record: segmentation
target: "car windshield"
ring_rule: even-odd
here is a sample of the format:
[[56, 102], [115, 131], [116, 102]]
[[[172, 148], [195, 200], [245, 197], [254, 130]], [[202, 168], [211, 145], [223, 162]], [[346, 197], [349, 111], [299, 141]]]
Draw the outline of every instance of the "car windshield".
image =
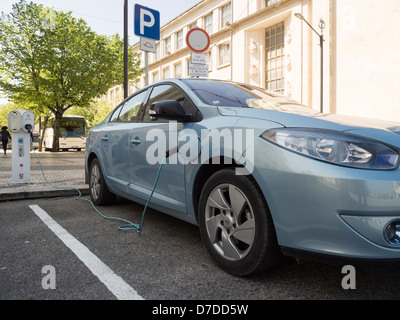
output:
[[286, 97], [285, 97], [264, 89], [245, 84], [230, 82], [193, 79], [185, 79], [184, 81], [201, 100], [204, 103], [211, 106], [224, 107], [240, 107], [281, 111], [301, 113], [317, 113], [314, 110]]

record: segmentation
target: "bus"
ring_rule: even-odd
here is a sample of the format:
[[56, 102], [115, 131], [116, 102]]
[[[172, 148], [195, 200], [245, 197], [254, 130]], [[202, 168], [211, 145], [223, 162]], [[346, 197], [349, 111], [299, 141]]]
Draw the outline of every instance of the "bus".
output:
[[[87, 122], [83, 116], [71, 115], [64, 115], [62, 118], [61, 123], [59, 141], [59, 149], [66, 151], [70, 149], [76, 149], [78, 152], [85, 148], [86, 138]], [[54, 124], [55, 118], [54, 116], [48, 119], [48, 123], [45, 130], [45, 134], [43, 140], [43, 146], [46, 151], [50, 151], [53, 145], [54, 129]]]

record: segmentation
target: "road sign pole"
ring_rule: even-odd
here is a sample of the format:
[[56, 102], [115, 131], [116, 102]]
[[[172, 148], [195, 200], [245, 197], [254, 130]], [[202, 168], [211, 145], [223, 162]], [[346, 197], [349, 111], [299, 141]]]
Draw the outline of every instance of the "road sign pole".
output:
[[148, 51], [145, 51], [145, 85], [147, 86], [149, 83], [149, 67], [148, 58], [149, 54], [148, 56]]
[[128, 95], [128, 56], [129, 52], [128, 47], [128, 0], [124, 0], [124, 99], [126, 99]]

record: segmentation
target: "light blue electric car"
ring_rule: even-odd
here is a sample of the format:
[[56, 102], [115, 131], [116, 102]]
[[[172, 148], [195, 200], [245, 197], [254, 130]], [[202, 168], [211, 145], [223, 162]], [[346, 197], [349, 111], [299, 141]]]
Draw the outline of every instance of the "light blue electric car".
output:
[[[394, 262], [400, 261], [400, 124], [317, 113], [311, 109], [285, 97], [246, 84], [204, 79], [169, 79], [155, 83], [137, 92], [118, 105], [103, 122], [91, 129], [87, 138], [86, 155], [86, 176], [93, 202], [97, 205], [111, 204], [116, 194], [144, 205], [155, 187], [150, 207], [199, 226], [201, 236], [207, 250], [220, 267], [234, 275], [245, 276], [263, 272], [276, 265], [284, 254], [297, 258], [334, 260], [343, 263], [369, 261]], [[156, 187], [155, 182], [159, 172], [159, 179]]]

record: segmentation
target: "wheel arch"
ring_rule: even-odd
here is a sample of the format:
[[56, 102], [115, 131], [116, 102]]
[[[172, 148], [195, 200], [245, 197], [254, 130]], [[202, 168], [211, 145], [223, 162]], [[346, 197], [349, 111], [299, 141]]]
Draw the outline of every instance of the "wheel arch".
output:
[[[233, 159], [221, 156], [218, 162], [214, 158], [202, 164], [198, 170], [195, 177], [193, 185], [192, 194], [192, 198], [193, 206], [195, 214], [196, 221], [198, 221], [198, 209], [200, 197], [201, 193], [206, 182], [213, 174], [223, 169], [230, 168], [245, 168], [244, 166], [239, 164]], [[249, 174], [252, 178], [260, 190], [264, 200], [268, 207], [268, 203], [257, 181], [253, 175]]]
[[87, 158], [86, 162], [85, 171], [85, 183], [88, 184], [89, 184], [89, 171], [91, 164], [94, 159], [98, 158], [96, 154], [93, 152], [91, 152]]

